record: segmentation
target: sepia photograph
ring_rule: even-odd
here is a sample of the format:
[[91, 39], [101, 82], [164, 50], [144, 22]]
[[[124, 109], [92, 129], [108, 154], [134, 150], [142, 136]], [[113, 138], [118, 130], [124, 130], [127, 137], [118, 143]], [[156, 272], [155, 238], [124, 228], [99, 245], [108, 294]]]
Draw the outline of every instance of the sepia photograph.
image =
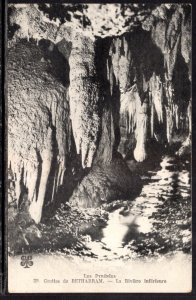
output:
[[7, 135], [7, 191], [8, 293], [190, 293], [192, 289], [192, 252], [191, 165], [192, 139], [192, 99], [191, 95], [192, 53], [192, 35], [191, 4], [173, 3], [64, 3], [30, 3], [11, 3], [7, 5], [6, 44], [6, 97]]

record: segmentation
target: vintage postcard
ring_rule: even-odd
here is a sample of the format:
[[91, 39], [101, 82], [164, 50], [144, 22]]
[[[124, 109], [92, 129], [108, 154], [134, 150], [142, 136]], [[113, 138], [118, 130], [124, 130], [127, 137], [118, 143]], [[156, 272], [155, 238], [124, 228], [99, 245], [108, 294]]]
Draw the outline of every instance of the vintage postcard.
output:
[[23, 4], [10, 1], [7, 5], [6, 80], [6, 105], [8, 150], [7, 155], [8, 269], [8, 293], [104, 293], [188, 293], [192, 291], [191, 174], [191, 131], [192, 127], [191, 112], [191, 53], [192, 49], [191, 32], [191, 5], [179, 3], [172, 4], [128, 3], [98, 3], [90, 4], [74, 3], [30, 3]]

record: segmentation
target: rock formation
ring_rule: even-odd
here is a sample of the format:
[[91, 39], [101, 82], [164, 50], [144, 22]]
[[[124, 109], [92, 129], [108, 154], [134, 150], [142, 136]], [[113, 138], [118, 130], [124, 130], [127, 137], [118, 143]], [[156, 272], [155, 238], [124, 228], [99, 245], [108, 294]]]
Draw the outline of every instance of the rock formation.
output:
[[8, 86], [8, 162], [9, 184], [9, 204], [19, 210], [25, 201], [31, 217], [36, 223], [40, 222], [45, 209], [58, 201], [59, 193], [70, 188], [69, 195], [63, 200], [85, 207], [97, 206], [104, 201], [110, 201], [119, 198], [129, 198], [135, 195], [134, 188], [139, 179], [133, 180], [134, 175], [129, 172], [124, 160], [131, 157], [140, 162], [152, 157], [147, 146], [153, 141], [165, 147], [180, 141], [182, 148], [177, 154], [182, 154], [184, 149], [190, 145], [191, 133], [191, 96], [190, 92], [191, 68], [191, 10], [189, 5], [171, 4], [152, 5], [144, 4], [18, 4], [9, 6], [8, 17], [9, 24], [8, 33], [9, 43], [7, 72]]
[[99, 165], [93, 166], [91, 170], [88, 175], [84, 177], [84, 178], [79, 185], [74, 191], [70, 199], [70, 204], [74, 206], [78, 206], [86, 208], [89, 207], [96, 207], [108, 201], [119, 199], [134, 199], [141, 191], [141, 183], [140, 178], [136, 175], [131, 173], [128, 167], [125, 162], [120, 159], [115, 159], [108, 165]]

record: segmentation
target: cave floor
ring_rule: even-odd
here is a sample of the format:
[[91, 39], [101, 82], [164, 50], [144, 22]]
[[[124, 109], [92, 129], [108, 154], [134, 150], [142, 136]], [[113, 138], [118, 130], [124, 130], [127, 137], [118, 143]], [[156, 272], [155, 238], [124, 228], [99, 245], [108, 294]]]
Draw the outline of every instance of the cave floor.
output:
[[[176, 157], [167, 155], [162, 157], [160, 162], [148, 171], [142, 173], [141, 177], [143, 184], [141, 194], [132, 201], [126, 200], [117, 200], [96, 209], [80, 209], [76, 207], [71, 207], [67, 204], [61, 204], [56, 213], [53, 217], [38, 225], [32, 224], [21, 232], [13, 233], [18, 236], [14, 245], [10, 245], [10, 254], [30, 253], [41, 253], [44, 255], [61, 255], [69, 257], [82, 257], [86, 259], [105, 260], [124, 260], [141, 259], [172, 256], [181, 253], [187, 255], [191, 252], [191, 201], [190, 162], [185, 159], [180, 161]], [[11, 226], [12, 230], [18, 226]]]

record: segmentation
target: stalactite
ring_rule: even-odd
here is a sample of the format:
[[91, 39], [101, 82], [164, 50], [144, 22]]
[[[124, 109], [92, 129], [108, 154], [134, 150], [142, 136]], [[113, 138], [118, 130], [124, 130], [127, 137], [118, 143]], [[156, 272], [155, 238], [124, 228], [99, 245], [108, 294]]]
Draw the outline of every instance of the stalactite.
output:
[[167, 140], [170, 145], [173, 131], [173, 116], [172, 112], [171, 107], [167, 108], [169, 107], [165, 107], [166, 113], [166, 130]]
[[[174, 10], [171, 11], [171, 17], [160, 19], [152, 29], [152, 39], [156, 45], [160, 48], [164, 59], [164, 64], [162, 68], [156, 69], [156, 65], [151, 78], [147, 79], [150, 73], [145, 73], [145, 58], [141, 55], [140, 60], [135, 53], [135, 45], [131, 43], [131, 33], [129, 38], [122, 37], [114, 40], [113, 45], [113, 57], [114, 73], [116, 78], [118, 79], [121, 93], [121, 118], [126, 120], [121, 123], [126, 124], [127, 134], [131, 131], [137, 133], [137, 118], [136, 102], [134, 98], [134, 94], [130, 92], [134, 85], [134, 81], [135, 81], [136, 88], [139, 92], [140, 98], [145, 97], [145, 93], [149, 95], [151, 116], [148, 120], [150, 123], [151, 133], [151, 137], [157, 136], [157, 132], [154, 132], [157, 121], [159, 125], [158, 128], [165, 128], [165, 124], [162, 123], [166, 121], [166, 135], [168, 143], [171, 144], [176, 130], [183, 130], [182, 126], [182, 122], [180, 118], [181, 112], [177, 103], [178, 99], [176, 88], [174, 84], [174, 72], [177, 62], [177, 56], [179, 56], [182, 27], [184, 15], [184, 11], [180, 6], [176, 6]], [[183, 49], [188, 48], [188, 39], [183, 39]], [[135, 60], [135, 55], [136, 55], [137, 60]], [[138, 101], [143, 101], [142, 98]], [[184, 57], [186, 56], [186, 50]]]
[[150, 123], [151, 127], [151, 137], [155, 136], [154, 135], [154, 103], [151, 102], [151, 117], [150, 121], [151, 125]]
[[166, 71], [167, 78], [166, 79], [170, 81], [172, 81], [174, 68], [175, 66], [177, 54], [178, 51], [181, 34], [181, 28], [182, 16], [180, 12], [181, 11], [176, 10], [172, 16], [172, 18], [170, 22], [166, 33], [165, 48], [165, 61], [167, 73]]
[[127, 88], [131, 86], [129, 81], [130, 75], [130, 64], [132, 63], [131, 58], [131, 54], [130, 47], [124, 35], [123, 37], [113, 39], [112, 46], [111, 44], [110, 54], [112, 58], [113, 73], [115, 77], [116, 83], [117, 84], [119, 84], [119, 89], [120, 87], [121, 92], [126, 92]]
[[121, 94], [121, 115], [122, 117], [126, 115], [127, 115], [128, 124], [127, 125], [127, 131], [135, 133], [136, 141], [136, 146], [134, 152], [134, 156], [137, 161], [142, 161], [146, 159], [147, 157], [146, 149], [147, 133], [147, 129], [149, 120], [147, 114], [147, 107], [148, 107], [147, 103], [142, 103], [136, 86], [133, 86], [131, 90], [125, 94]]
[[128, 92], [124, 93], [121, 94], [121, 105], [120, 110], [121, 114], [126, 115], [128, 116], [127, 131], [127, 133], [133, 132], [137, 122], [137, 116], [139, 109], [140, 111], [141, 104], [141, 100], [137, 91], [137, 87], [134, 85]]
[[152, 105], [156, 112], [158, 119], [158, 120], [161, 124], [163, 121], [163, 84], [161, 81], [160, 76], [156, 76], [154, 72], [153, 75], [150, 80], [149, 85], [149, 89], [150, 89], [152, 101]]
[[[177, 57], [180, 47], [181, 36], [183, 20], [183, 11], [179, 5], [173, 12], [169, 21], [166, 19], [163, 21], [159, 21], [157, 25], [153, 28], [152, 33], [152, 37], [157, 46], [162, 50], [164, 56], [165, 68], [164, 73], [165, 77], [164, 88], [166, 97], [166, 101], [164, 104], [165, 108], [166, 120], [166, 132], [167, 140], [169, 144], [171, 143], [175, 124], [177, 129], [179, 128], [179, 115], [178, 106], [175, 102], [175, 93], [173, 79], [174, 70], [176, 65]], [[160, 97], [154, 96], [157, 109], [156, 110], [157, 112], [162, 112], [161, 115], [158, 113], [159, 121], [161, 121], [160, 118], [163, 119], [163, 107], [161, 110], [161, 101], [159, 101]], [[161, 95], [163, 91], [162, 92], [160, 88]], [[160, 38], [160, 36], [165, 38]]]
[[83, 38], [79, 35], [76, 35], [73, 41], [73, 46], [69, 60], [70, 68], [70, 85], [69, 89], [70, 109], [73, 133], [76, 145], [77, 153], [81, 155], [83, 169], [92, 165], [93, 158], [97, 148], [97, 140], [101, 122], [99, 114], [99, 84], [96, 77], [95, 56], [95, 46], [94, 42], [87, 38]]
[[134, 156], [137, 161], [140, 162], [144, 161], [147, 157], [146, 146], [147, 136], [148, 118], [147, 110], [148, 106], [147, 103], [143, 103], [143, 105], [141, 105], [140, 109], [137, 114], [136, 136], [137, 144], [136, 142], [136, 147], [134, 151]]

